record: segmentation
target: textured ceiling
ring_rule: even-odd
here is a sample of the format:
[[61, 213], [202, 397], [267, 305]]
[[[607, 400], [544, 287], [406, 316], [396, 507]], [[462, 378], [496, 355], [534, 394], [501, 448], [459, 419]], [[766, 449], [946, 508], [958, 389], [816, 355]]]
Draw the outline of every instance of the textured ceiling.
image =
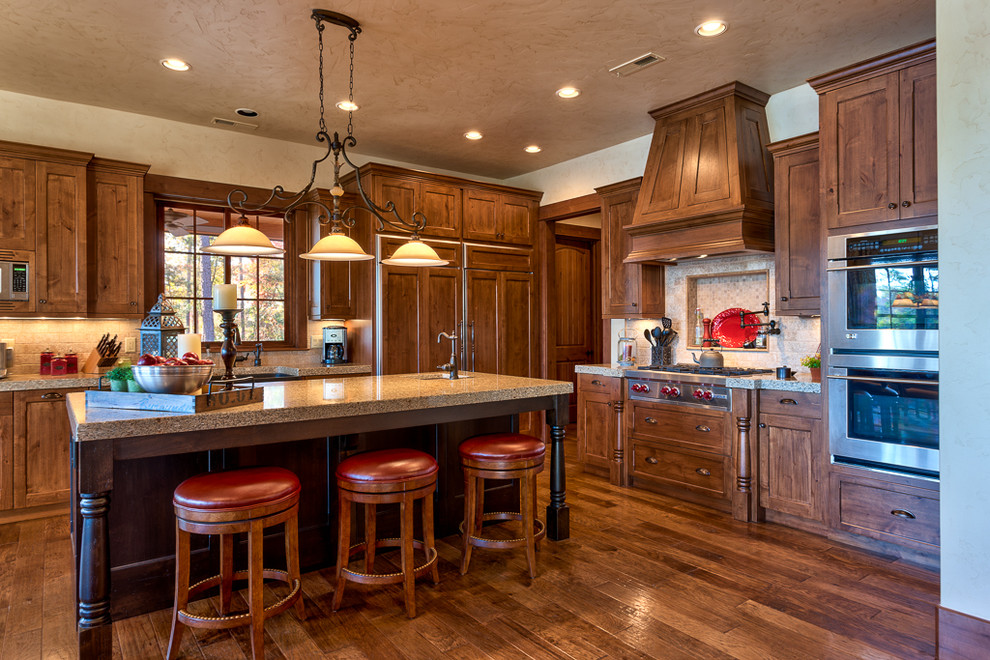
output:
[[[614, 0], [607, 2], [588, 0], [338, 0], [317, 6], [352, 15], [364, 28], [356, 43], [355, 132], [358, 153], [501, 179], [531, 171], [650, 133], [649, 110], [736, 79], [772, 94], [799, 85], [808, 77], [934, 36], [934, 0]], [[313, 0], [85, 0], [64, 3], [47, 0], [5, 0], [0, 28], [0, 88], [26, 94], [106, 107], [207, 126], [213, 117], [235, 118], [234, 109], [247, 106], [261, 113], [251, 134], [313, 144], [318, 122], [316, 30], [310, 16]], [[330, 25], [326, 30], [328, 124], [343, 132], [347, 116], [332, 105], [346, 96], [346, 30]], [[667, 60], [623, 79], [606, 70], [649, 51], [663, 55]], [[715, 16], [727, 21], [731, 29], [720, 37], [705, 40], [693, 34], [694, 26]], [[158, 60], [178, 56], [193, 64], [190, 73], [165, 71]], [[553, 91], [567, 84], [582, 89], [580, 98], [564, 102]], [[462, 134], [471, 128], [484, 132], [485, 139], [469, 143]], [[534, 142], [544, 148], [538, 155], [523, 153], [523, 147]]]

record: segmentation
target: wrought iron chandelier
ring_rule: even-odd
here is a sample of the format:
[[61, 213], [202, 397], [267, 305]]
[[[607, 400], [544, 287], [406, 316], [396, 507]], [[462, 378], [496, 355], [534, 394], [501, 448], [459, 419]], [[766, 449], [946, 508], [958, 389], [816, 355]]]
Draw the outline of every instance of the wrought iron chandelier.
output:
[[[419, 234], [427, 225], [427, 218], [420, 212], [414, 212], [409, 220], [401, 217], [391, 200], [379, 205], [369, 198], [362, 185], [359, 169], [348, 157], [347, 149], [355, 147], [357, 141], [353, 134], [354, 88], [354, 44], [361, 31], [360, 23], [347, 15], [327, 10], [312, 9], [312, 17], [317, 26], [319, 49], [319, 89], [320, 117], [317, 141], [326, 144], [326, 154], [313, 162], [310, 181], [297, 193], [287, 193], [281, 185], [273, 187], [268, 199], [260, 203], [249, 203], [247, 191], [235, 189], [228, 194], [227, 205], [232, 211], [241, 214], [239, 224], [221, 233], [211, 246], [202, 249], [207, 253], [238, 256], [252, 256], [282, 253], [262, 232], [250, 226], [245, 214], [279, 208], [286, 222], [292, 222], [293, 211], [305, 206], [317, 207], [319, 224], [332, 226], [330, 233], [315, 244], [310, 251], [299, 256], [306, 259], [325, 261], [355, 261], [373, 259], [358, 243], [346, 235], [345, 230], [356, 225], [355, 210], [369, 211], [377, 221], [378, 232], [388, 227], [411, 234], [409, 241], [381, 263], [406, 266], [440, 266], [448, 264], [433, 249], [419, 239]], [[330, 137], [325, 120], [323, 58], [324, 47], [323, 34], [327, 23], [344, 27], [349, 31], [349, 77], [347, 134], [342, 140], [336, 131]], [[319, 165], [332, 156], [333, 180], [329, 191], [332, 197], [332, 207], [312, 195]], [[342, 209], [341, 199], [345, 192], [339, 179], [342, 161], [354, 169], [356, 188], [362, 203]]]

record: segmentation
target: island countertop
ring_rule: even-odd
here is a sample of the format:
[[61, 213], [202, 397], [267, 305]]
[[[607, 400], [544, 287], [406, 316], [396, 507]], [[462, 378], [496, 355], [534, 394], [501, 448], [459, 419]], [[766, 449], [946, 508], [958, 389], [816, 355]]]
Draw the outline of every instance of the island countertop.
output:
[[81, 442], [285, 423], [335, 419], [366, 415], [438, 408], [567, 394], [573, 390], [572, 384], [567, 382], [478, 373], [470, 373], [469, 377], [451, 381], [432, 374], [410, 374], [297, 381], [266, 385], [264, 402], [194, 414], [86, 407], [84, 392], [74, 393], [66, 396], [73, 439]]

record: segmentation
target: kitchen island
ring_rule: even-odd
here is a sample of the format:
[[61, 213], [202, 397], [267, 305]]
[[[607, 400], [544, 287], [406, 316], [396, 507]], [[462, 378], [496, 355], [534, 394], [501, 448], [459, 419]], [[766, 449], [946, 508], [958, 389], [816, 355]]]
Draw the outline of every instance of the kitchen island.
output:
[[[303, 566], [332, 564], [335, 524], [333, 470], [343, 455], [358, 450], [407, 445], [431, 452], [442, 465], [437, 494], [438, 531], [450, 531], [458, 514], [459, 474], [457, 444], [475, 433], [514, 430], [518, 413], [545, 410], [551, 443], [549, 503], [547, 507], [547, 536], [558, 541], [568, 537], [568, 510], [565, 500], [563, 442], [571, 383], [475, 373], [456, 381], [438, 378], [436, 373], [289, 382], [266, 387], [265, 402], [193, 415], [86, 407], [83, 392], [67, 396], [72, 438], [73, 533], [76, 555], [80, 658], [111, 657], [111, 619], [169, 606], [172, 595], [172, 543], [171, 490], [182, 480], [200, 471], [261, 463], [287, 465], [300, 476], [304, 493], [300, 508], [300, 541]], [[212, 551], [205, 542], [193, 550], [201, 570], [212, 562]]]

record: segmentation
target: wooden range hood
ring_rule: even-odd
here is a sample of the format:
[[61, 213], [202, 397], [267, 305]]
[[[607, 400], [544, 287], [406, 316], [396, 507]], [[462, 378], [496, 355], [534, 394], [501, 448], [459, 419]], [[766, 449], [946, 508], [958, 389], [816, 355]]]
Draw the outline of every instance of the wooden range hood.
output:
[[772, 159], [766, 147], [770, 143], [765, 108], [769, 95], [739, 82], [734, 82], [653, 111], [656, 126], [632, 224], [628, 228], [632, 246], [625, 262], [668, 261], [686, 257], [773, 251], [773, 182]]

